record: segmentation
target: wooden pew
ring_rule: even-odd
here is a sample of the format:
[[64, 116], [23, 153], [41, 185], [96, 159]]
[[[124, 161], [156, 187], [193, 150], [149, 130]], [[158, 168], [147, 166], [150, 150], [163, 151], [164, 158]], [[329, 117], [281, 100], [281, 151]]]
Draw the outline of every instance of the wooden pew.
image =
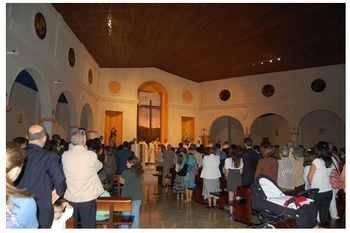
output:
[[119, 212], [124, 211], [131, 212], [132, 208], [132, 199], [128, 197], [101, 197], [97, 198], [97, 211], [109, 211], [109, 219], [102, 221], [96, 221], [96, 225], [101, 225], [108, 226], [108, 228], [112, 228], [116, 225], [128, 225], [130, 228], [132, 224], [134, 219], [134, 216], [130, 215], [126, 216], [122, 216]]
[[195, 186], [194, 197], [194, 201], [200, 203], [207, 203], [207, 200], [204, 199], [202, 194], [203, 184], [203, 180], [204, 179], [200, 178], [200, 172], [196, 175], [195, 179], [196, 187]]
[[223, 191], [219, 192], [213, 192], [209, 193], [219, 198], [218, 200], [218, 204], [217, 204], [219, 209], [224, 209], [224, 204], [228, 202], [228, 192], [226, 191]]
[[220, 209], [224, 209], [224, 203], [225, 205], [228, 201], [228, 193], [229, 192], [225, 191], [227, 184], [227, 182], [224, 175], [222, 175], [219, 180], [220, 180], [220, 187], [221, 191], [219, 192], [213, 192], [209, 193], [219, 198], [218, 203], [218, 208]]
[[117, 196], [120, 197], [121, 195], [122, 187], [119, 181], [120, 177], [120, 175], [119, 174], [115, 174], [113, 178], [113, 189], [117, 189]]
[[[130, 229], [134, 219], [133, 215], [122, 216], [120, 212], [125, 211], [130, 212], [132, 209], [132, 199], [129, 197], [100, 197], [98, 198], [97, 199], [97, 211], [109, 211], [109, 218], [103, 221], [96, 221], [96, 227], [97, 225], [101, 225], [104, 227], [108, 228], [112, 228], [115, 226], [124, 225], [128, 225]], [[72, 216], [66, 223], [66, 228], [74, 228], [74, 220]], [[79, 221], [79, 225], [81, 224]]]
[[250, 186], [237, 186], [236, 196], [241, 197], [241, 200], [237, 201], [231, 201], [227, 203], [235, 208], [235, 215], [234, 220], [238, 222], [241, 222], [247, 224], [251, 224], [251, 216], [252, 214], [251, 207], [250, 190]]
[[158, 184], [161, 185], [162, 185], [162, 180], [163, 166], [157, 166], [156, 169], [156, 173], [152, 174], [154, 176], [158, 177]]

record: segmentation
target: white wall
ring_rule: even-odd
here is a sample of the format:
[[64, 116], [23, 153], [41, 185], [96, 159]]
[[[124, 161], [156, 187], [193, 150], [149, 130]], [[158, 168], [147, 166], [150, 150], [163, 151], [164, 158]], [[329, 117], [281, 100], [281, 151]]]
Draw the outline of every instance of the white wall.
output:
[[[155, 68], [124, 68], [116, 69], [104, 68], [100, 70], [98, 90], [99, 99], [98, 116], [98, 130], [103, 135], [104, 127], [104, 115], [106, 110], [123, 112], [123, 128], [128, 130], [123, 130], [122, 141], [126, 140], [129, 141], [136, 136], [137, 128], [137, 103], [138, 105], [137, 94], [138, 88], [144, 83], [148, 81], [153, 81], [162, 85], [166, 90], [168, 94], [168, 141], [174, 145], [181, 141], [181, 116], [195, 117], [197, 123], [199, 118], [199, 106], [201, 94], [198, 83], [193, 82]], [[108, 86], [111, 81], [119, 82], [121, 88], [119, 94], [113, 94], [109, 91]], [[188, 90], [192, 96], [192, 101], [188, 103], [183, 98], [183, 93]], [[200, 134], [199, 126], [196, 126], [197, 134]]]
[[[6, 50], [19, 50], [20, 56], [6, 55], [6, 88], [7, 96], [6, 103], [12, 105], [16, 99], [9, 100], [15, 78], [24, 68], [31, 74], [38, 87], [38, 119], [44, 118], [56, 120], [51, 110], [56, 109], [58, 98], [62, 92], [68, 94], [70, 121], [70, 127], [79, 127], [83, 105], [88, 104], [91, 109], [85, 119], [93, 119], [92, 127], [86, 130], [96, 132], [96, 136], [104, 134], [104, 114], [106, 110], [123, 112], [123, 140], [130, 140], [136, 136], [137, 108], [137, 91], [140, 85], [148, 81], [158, 82], [165, 88], [168, 94], [168, 141], [175, 145], [181, 141], [181, 117], [195, 117], [195, 136], [203, 134], [201, 130], [204, 127], [210, 130], [214, 121], [221, 116], [230, 116], [238, 120], [242, 126], [244, 134], [250, 134], [251, 127], [254, 121], [266, 113], [274, 113], [286, 119], [292, 134], [298, 134], [299, 125], [304, 116], [313, 111], [321, 109], [335, 113], [345, 123], [345, 64], [337, 65], [234, 78], [200, 83], [196, 83], [155, 68], [137, 68], [101, 69], [68, 27], [60, 15], [55, 10], [51, 4], [35, 4], [7, 3], [6, 8]], [[46, 38], [42, 40], [36, 36], [34, 28], [34, 18], [37, 12], [41, 12], [45, 17], [48, 29]], [[313, 92], [310, 87], [312, 81], [318, 78], [325, 80], [327, 84], [326, 90], [320, 93]], [[23, 135], [23, 129], [15, 128], [15, 122], [7, 121], [7, 140], [12, 140], [14, 134]], [[266, 84], [272, 84], [275, 88], [275, 94], [268, 99], [261, 94], [261, 89]], [[112, 81], [116, 81], [120, 84], [121, 90], [119, 94], [111, 94], [108, 89], [108, 84]], [[68, 65], [68, 50], [72, 47], [75, 51], [76, 62], [73, 68]], [[219, 92], [224, 89], [228, 89], [231, 93], [231, 98], [223, 103], [219, 98]], [[192, 101], [187, 102], [182, 98], [185, 91], [191, 92]], [[88, 72], [90, 68], [93, 73], [93, 84], [88, 84]], [[14, 104], [12, 112], [7, 112], [7, 117], [19, 111], [19, 107]], [[54, 84], [54, 80], [60, 80], [62, 84]], [[54, 125], [53, 130], [60, 127]]]
[[[80, 114], [85, 103], [89, 103], [92, 109], [92, 114], [96, 114], [98, 97], [96, 93], [98, 70], [98, 66], [83, 46], [68, 27], [60, 15], [56, 11], [51, 4], [38, 4], [8, 3], [6, 6], [6, 50], [16, 50], [20, 52], [19, 56], [6, 55], [6, 92], [8, 93], [6, 103], [11, 105], [10, 95], [14, 81], [18, 74], [25, 69], [30, 73], [39, 89], [40, 108], [39, 117], [36, 123], [40, 123], [40, 119], [50, 119], [55, 123], [55, 117], [52, 113], [56, 108], [58, 98], [62, 92], [66, 92], [71, 93], [70, 108], [71, 113], [66, 113], [79, 117], [71, 117], [70, 126], [76, 127], [80, 125]], [[39, 11], [44, 15], [47, 26], [47, 35], [43, 40], [37, 37], [34, 27], [34, 22], [35, 16]], [[74, 48], [76, 61], [73, 69], [68, 62], [68, 51], [70, 47]], [[88, 82], [88, 71], [90, 68], [93, 72], [94, 76], [94, 82], [90, 85]], [[61, 84], [53, 84], [56, 80], [61, 80]], [[22, 131], [17, 130], [17, 134], [23, 134]], [[12, 111], [17, 111], [13, 107]], [[91, 118], [96, 120], [96, 116]], [[11, 139], [8, 135], [7, 140]], [[80, 98], [84, 95], [84, 99]], [[58, 127], [54, 125], [54, 129]], [[92, 128], [88, 130], [96, 130]]]
[[[259, 117], [267, 113], [274, 113], [279, 115], [286, 119], [290, 126], [291, 133], [298, 133], [298, 129], [301, 119], [310, 112], [319, 109], [327, 110], [336, 113], [345, 123], [345, 65], [337, 65], [266, 74], [242, 77], [223, 80], [206, 82], [202, 83], [203, 104], [201, 107], [201, 127], [210, 128], [213, 121], [219, 117], [225, 115], [234, 117], [240, 121], [246, 134], [250, 134], [251, 124]], [[324, 92], [316, 93], [310, 89], [312, 81], [319, 78], [325, 80], [327, 86]], [[272, 97], [268, 98], [262, 95], [261, 91], [262, 87], [267, 84], [272, 84], [275, 88], [275, 93]], [[225, 102], [220, 101], [218, 97], [221, 90], [228, 89], [231, 93], [231, 98]]]

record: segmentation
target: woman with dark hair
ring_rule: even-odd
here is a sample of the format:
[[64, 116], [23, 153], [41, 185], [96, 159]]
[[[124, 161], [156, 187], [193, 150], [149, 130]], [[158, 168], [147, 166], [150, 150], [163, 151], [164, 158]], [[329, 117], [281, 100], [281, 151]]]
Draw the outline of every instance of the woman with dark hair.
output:
[[267, 144], [266, 144], [262, 146], [261, 145], [260, 151], [263, 157], [263, 158], [258, 161], [257, 167], [255, 173], [255, 179], [258, 175], [262, 174], [266, 175], [269, 177], [277, 184], [278, 170], [278, 161], [273, 157], [274, 155], [272, 151], [271, 146]]
[[16, 145], [22, 149], [24, 149], [28, 144], [28, 139], [24, 137], [17, 137], [13, 139], [13, 141]]
[[59, 144], [56, 140], [47, 140], [45, 145], [44, 148], [46, 150], [54, 152], [57, 154], [58, 154], [60, 149]]
[[19, 189], [15, 187], [13, 183], [17, 178], [21, 172], [22, 166], [24, 162], [25, 157], [25, 152], [21, 149], [15, 144], [15, 143], [11, 142], [6, 144], [6, 228], [38, 228], [38, 222], [36, 213], [37, 211], [37, 206], [35, 201], [31, 194], [27, 193], [26, 189]]
[[[124, 197], [132, 197], [132, 212], [122, 212], [122, 215], [134, 215], [134, 220], [131, 228], [139, 228], [139, 214], [140, 208], [142, 201], [142, 191], [141, 184], [143, 177], [144, 170], [139, 160], [135, 155], [132, 155], [127, 158], [126, 166], [128, 167], [122, 173], [120, 179], [120, 184], [124, 184], [123, 189], [121, 196]], [[127, 225], [122, 225], [121, 228], [127, 228]]]
[[334, 166], [332, 162], [332, 154], [330, 150], [327, 142], [321, 141], [316, 145], [316, 157], [312, 162], [308, 176], [308, 189], [313, 188], [318, 188], [319, 192], [315, 194], [314, 199], [316, 208], [319, 214], [319, 223], [329, 222], [329, 210], [330, 204], [332, 197], [332, 187], [330, 182], [329, 177]]
[[[233, 201], [236, 194], [237, 186], [243, 185], [242, 184], [242, 180], [241, 175], [243, 171], [243, 161], [240, 155], [239, 156], [238, 147], [234, 144], [230, 146], [228, 154], [228, 158], [225, 159], [225, 166], [224, 164], [225, 171], [225, 175], [227, 182], [227, 189], [229, 196], [229, 201]], [[234, 219], [234, 207], [230, 205], [229, 207], [230, 211], [229, 216], [230, 219]]]

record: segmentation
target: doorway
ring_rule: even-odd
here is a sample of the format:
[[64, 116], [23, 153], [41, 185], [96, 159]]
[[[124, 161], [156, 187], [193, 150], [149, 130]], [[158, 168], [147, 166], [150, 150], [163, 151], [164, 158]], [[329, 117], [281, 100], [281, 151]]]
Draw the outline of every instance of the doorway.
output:
[[114, 141], [116, 142], [116, 146], [118, 146], [123, 143], [122, 142], [122, 132], [123, 126], [122, 128], [123, 122], [123, 113], [118, 111], [105, 111], [105, 120], [104, 141], [103, 143], [106, 145], [109, 145], [109, 139], [113, 133], [113, 136], [115, 133]]

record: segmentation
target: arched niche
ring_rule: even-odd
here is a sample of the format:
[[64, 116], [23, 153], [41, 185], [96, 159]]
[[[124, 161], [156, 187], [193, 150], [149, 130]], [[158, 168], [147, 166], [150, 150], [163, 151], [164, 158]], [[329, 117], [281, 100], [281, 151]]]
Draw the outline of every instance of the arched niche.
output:
[[93, 113], [91, 107], [88, 103], [85, 103], [82, 109], [80, 120], [80, 127], [84, 127], [87, 132], [89, 138], [95, 137], [97, 135], [93, 135], [93, 133], [92, 132], [94, 128], [93, 123]]
[[315, 146], [313, 145], [320, 141], [332, 142], [338, 149], [345, 146], [345, 122], [336, 114], [330, 111], [326, 110], [316, 110], [306, 114], [301, 120], [299, 124], [299, 138], [300, 142], [305, 148], [309, 148]]
[[[158, 83], [153, 81], [142, 83], [138, 89], [138, 91], [137, 95], [139, 101], [140, 99], [139, 92], [145, 92], [156, 93], [160, 94], [160, 99], [161, 97], [160, 104], [160, 141], [163, 143], [164, 139], [168, 139], [168, 110], [167, 106], [168, 102], [168, 94], [166, 90], [162, 85]], [[136, 136], [139, 138], [139, 135]], [[139, 117], [139, 112], [138, 115]]]
[[58, 134], [64, 139], [69, 139], [71, 135], [71, 131], [70, 126], [75, 125], [77, 125], [77, 117], [76, 113], [77, 111], [76, 104], [72, 95], [69, 91], [63, 91], [58, 98], [55, 111], [55, 118], [56, 120], [54, 124], [54, 128], [53, 132], [57, 133]]
[[38, 124], [40, 119], [41, 113], [41, 100], [38, 86], [31, 74], [25, 70], [22, 70], [17, 76], [12, 86], [9, 99], [9, 104], [11, 107], [11, 111], [6, 111], [6, 140], [9, 141], [18, 136], [24, 137], [29, 126], [34, 124]]
[[256, 118], [252, 124], [250, 131], [252, 140], [254, 145], [257, 144], [259, 145], [263, 140], [267, 140], [273, 145], [279, 145], [281, 146], [286, 144], [291, 138], [291, 131], [289, 122], [283, 117], [277, 114], [272, 113], [268, 113]]
[[219, 140], [223, 143], [224, 141], [228, 141], [230, 145], [231, 144], [241, 145], [244, 139], [244, 133], [242, 124], [235, 118], [230, 116], [221, 116], [213, 121], [212, 125], [210, 129], [210, 140], [213, 144], [217, 141]]

